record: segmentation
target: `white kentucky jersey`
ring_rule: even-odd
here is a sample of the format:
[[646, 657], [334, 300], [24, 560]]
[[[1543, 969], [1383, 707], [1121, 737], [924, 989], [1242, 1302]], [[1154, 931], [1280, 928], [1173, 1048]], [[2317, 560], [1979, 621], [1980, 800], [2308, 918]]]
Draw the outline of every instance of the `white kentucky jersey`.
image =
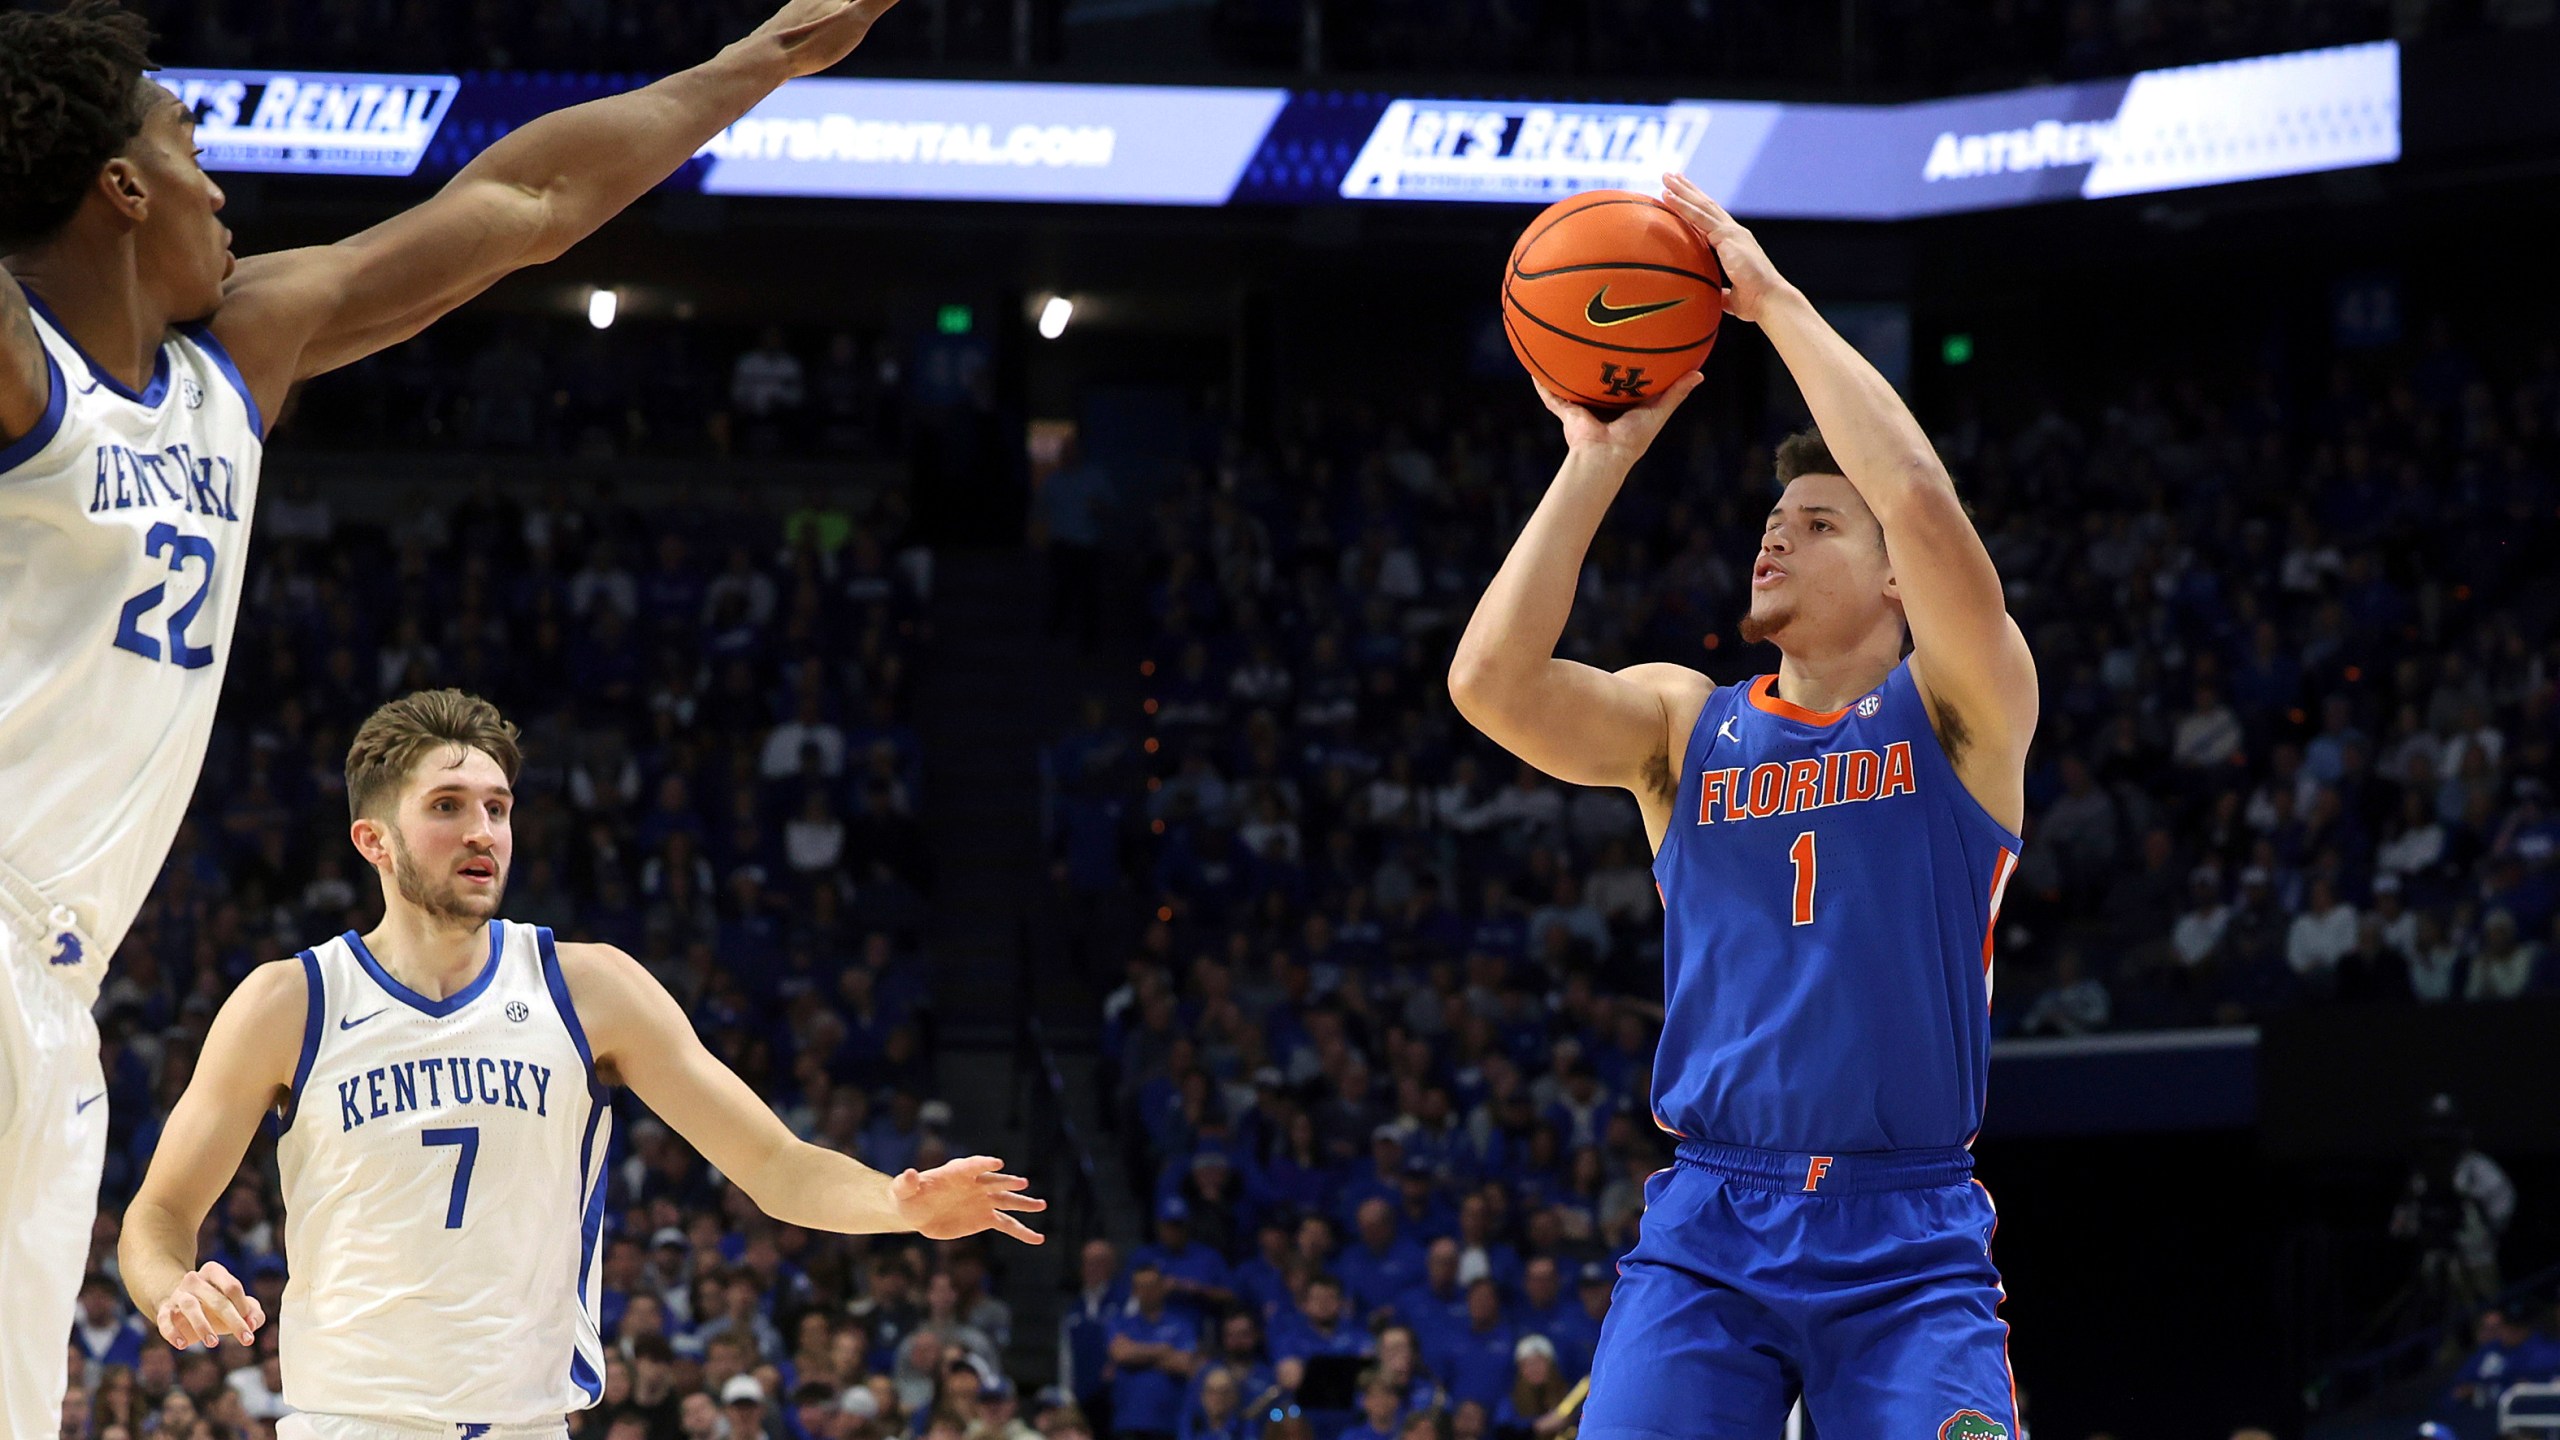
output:
[[160, 346], [152, 380], [136, 394], [90, 360], [37, 301], [34, 324], [44, 346], [50, 398], [36, 430], [0, 448], [0, 797], [0, 862], [74, 915], [91, 943], [108, 953], [121, 941], [160, 870], [198, 779], [237, 619], [263, 448], [263, 419], [231, 359], [206, 326], [179, 326]]
[[401, 984], [351, 932], [301, 953], [310, 995], [301, 1054], [278, 1145], [289, 1269], [280, 1340], [285, 1399], [299, 1410], [460, 1425], [536, 1423], [592, 1404], [602, 1394], [603, 1356], [597, 1320], [608, 1112], [548, 929], [493, 920], [485, 971], [448, 998], [430, 1001]]

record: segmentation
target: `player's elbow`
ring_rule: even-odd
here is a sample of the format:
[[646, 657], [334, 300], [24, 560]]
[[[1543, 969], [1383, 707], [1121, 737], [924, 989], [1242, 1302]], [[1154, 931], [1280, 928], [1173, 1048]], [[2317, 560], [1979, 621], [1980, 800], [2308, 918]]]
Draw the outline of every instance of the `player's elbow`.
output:
[[1508, 699], [1516, 695], [1520, 685], [1519, 676], [1495, 657], [1463, 646], [1451, 663], [1447, 678], [1450, 696], [1455, 707], [1472, 722], [1479, 722], [1479, 717], [1500, 711]]

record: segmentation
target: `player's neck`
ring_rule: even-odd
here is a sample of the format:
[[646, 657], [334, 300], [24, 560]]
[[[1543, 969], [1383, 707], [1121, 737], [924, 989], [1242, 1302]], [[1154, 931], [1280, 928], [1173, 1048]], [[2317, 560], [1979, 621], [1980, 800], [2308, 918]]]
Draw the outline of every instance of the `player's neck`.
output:
[[440, 1000], [455, 994], [477, 979], [490, 961], [487, 923], [463, 927], [439, 920], [408, 904], [396, 902], [387, 907], [383, 922], [365, 937], [367, 949], [393, 977], [425, 999]]
[[100, 241], [74, 232], [47, 246], [13, 257], [8, 268], [50, 312], [82, 351], [126, 387], [138, 392], [150, 384], [171, 318], [140, 278], [129, 236]]
[[1881, 685], [1901, 659], [1898, 633], [1889, 648], [1875, 642], [1811, 656], [1784, 650], [1774, 691], [1777, 698], [1807, 710], [1824, 713], [1842, 709]]

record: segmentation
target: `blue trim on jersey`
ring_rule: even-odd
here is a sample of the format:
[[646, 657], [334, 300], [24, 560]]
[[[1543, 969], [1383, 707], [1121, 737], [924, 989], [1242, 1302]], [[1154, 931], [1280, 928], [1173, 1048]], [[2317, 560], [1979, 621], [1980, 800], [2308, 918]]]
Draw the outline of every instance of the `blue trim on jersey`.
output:
[[31, 289], [26, 294], [32, 308], [43, 317], [85, 363], [98, 385], [123, 398], [149, 409], [157, 409], [168, 394], [171, 367], [165, 341], [157, 348], [154, 372], [144, 391], [138, 394], [118, 380], [81, 346], [59, 319]]
[[49, 379], [49, 391], [46, 409], [34, 428], [24, 436], [0, 449], [0, 476], [15, 469], [42, 451], [58, 434], [67, 411], [68, 391], [64, 375], [49, 346], [41, 346]]
[[[548, 927], [536, 926], [534, 931], [545, 984], [571, 1040], [588, 1069], [590, 1112], [581, 1145], [579, 1168], [581, 1186], [586, 1185], [593, 1168], [595, 1138], [606, 1110], [606, 1088], [597, 1078], [591, 1046], [578, 1015], [558, 957], [555, 936]], [[598, 1174], [581, 1207], [581, 1248], [576, 1297], [583, 1310], [602, 1224], [608, 1177]], [[573, 1352], [570, 1369], [571, 1381], [589, 1396], [590, 1405], [601, 1401], [602, 1382], [583, 1353]]]
[[589, 1071], [590, 1085], [594, 1086], [594, 1060], [589, 1042], [578, 1016], [558, 959], [554, 934], [548, 927], [536, 926], [534, 930], [546, 985], [571, 1039]]
[[278, 1116], [276, 1129], [279, 1136], [290, 1127], [298, 1111], [299, 1096], [304, 1092], [325, 1028], [325, 989], [321, 967], [313, 950], [306, 949], [297, 953], [304, 970], [307, 991], [305, 1026], [298, 1059], [288, 1098]]
[[343, 934], [353, 954], [367, 974], [393, 998], [432, 1017], [441, 1018], [456, 1012], [485, 992], [497, 975], [502, 952], [505, 921], [493, 919], [489, 922], [490, 946], [489, 958], [481, 974], [459, 991], [441, 1000], [432, 1000], [418, 994], [393, 977], [370, 952], [360, 935], [351, 929]]
[[209, 324], [199, 323], [178, 326], [179, 331], [202, 349], [237, 392], [245, 404], [253, 432], [263, 441], [266, 436], [266, 428], [262, 412], [249, 387], [226, 348], [213, 334]]

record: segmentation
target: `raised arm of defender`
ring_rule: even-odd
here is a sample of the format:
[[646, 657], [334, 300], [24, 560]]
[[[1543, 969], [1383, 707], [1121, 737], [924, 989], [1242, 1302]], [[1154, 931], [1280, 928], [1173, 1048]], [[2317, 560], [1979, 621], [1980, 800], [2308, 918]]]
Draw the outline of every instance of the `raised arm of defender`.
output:
[[765, 25], [708, 62], [633, 92], [564, 110], [526, 125], [483, 153], [426, 203], [337, 244], [242, 259], [229, 283], [214, 332], [238, 362], [263, 413], [275, 415], [292, 383], [334, 369], [409, 338], [513, 271], [556, 258], [680, 167], [712, 137], [789, 79], [823, 70], [846, 57], [895, 0], [790, 0]]
[[671, 995], [630, 956], [606, 944], [560, 944], [559, 959], [599, 1071], [632, 1089], [643, 1102], [772, 1217], [790, 1224], [843, 1233], [917, 1232], [933, 1239], [951, 1239], [992, 1229], [1029, 1244], [1042, 1241], [1013, 1214], [1044, 1210], [1045, 1202], [1023, 1193], [1028, 1181], [1001, 1172], [1001, 1162], [991, 1157], [960, 1157], [930, 1172], [883, 1176], [851, 1158], [798, 1140], [740, 1078], [702, 1045], [690, 1021]]
[[1657, 843], [1678, 786], [1673, 770], [1674, 732], [1691, 721], [1713, 684], [1699, 672], [1668, 664], [1649, 664], [1608, 672], [1555, 655], [1591, 540], [1631, 468], [1700, 379], [1693, 372], [1656, 399], [1608, 421], [1539, 387], [1539, 396], [1564, 427], [1568, 456], [1469, 620], [1448, 673], [1451, 697], [1464, 718], [1507, 750], [1544, 772], [1573, 784], [1621, 786], [1636, 793]]
[[1729, 276], [1728, 313], [1759, 325], [1786, 364], [1833, 456], [1881, 525], [1913, 646], [1913, 672], [1945, 732], [1952, 717], [1968, 742], [1953, 759], [1971, 787], [1990, 804], [1986, 786], [2017, 797], [2006, 809], [2011, 824], [2023, 806], [2019, 768], [2039, 713], [2036, 669], [2024, 638], [2008, 614], [1997, 570], [1926, 435], [1892, 386], [1775, 270], [1751, 233], [1683, 176], [1666, 176], [1665, 202], [1703, 233]]

